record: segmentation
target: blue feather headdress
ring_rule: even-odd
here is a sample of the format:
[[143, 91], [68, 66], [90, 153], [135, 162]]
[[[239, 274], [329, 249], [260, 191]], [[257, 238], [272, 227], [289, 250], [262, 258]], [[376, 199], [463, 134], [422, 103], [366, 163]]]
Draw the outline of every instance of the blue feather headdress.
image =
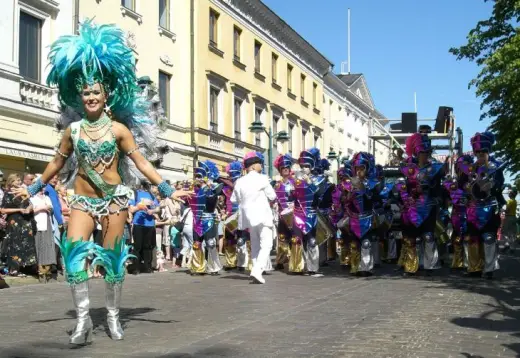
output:
[[217, 180], [220, 176], [220, 173], [218, 168], [216, 164], [210, 160], [206, 160], [198, 163], [198, 167], [195, 168], [194, 173], [195, 171], [195, 176], [201, 179], [207, 178], [213, 181]]
[[320, 157], [320, 152], [318, 148], [313, 147], [313, 148], [308, 149], [301, 152], [298, 161], [301, 167], [303, 165], [308, 165], [312, 169], [313, 169], [319, 165]]
[[102, 25], [98, 26], [93, 23], [92, 18], [81, 22], [78, 35], [62, 36], [51, 45], [49, 56], [50, 70], [47, 80], [48, 85], [58, 87], [60, 103], [64, 106], [69, 106], [82, 113], [83, 105], [79, 94], [84, 85], [102, 84], [108, 96], [108, 105], [115, 115], [132, 107], [138, 87], [135, 72], [135, 61], [132, 51], [126, 44], [124, 32], [119, 28], [113, 25]]
[[235, 181], [241, 176], [242, 172], [242, 163], [239, 161], [233, 161], [227, 165], [225, 170], [232, 180]]
[[[160, 165], [163, 157], [170, 149], [168, 145], [157, 137], [166, 129], [167, 119], [162, 108], [157, 89], [152, 83], [146, 83], [140, 88], [135, 73], [135, 61], [132, 51], [126, 44], [124, 32], [114, 25], [96, 25], [90, 18], [81, 23], [78, 35], [62, 36], [51, 45], [49, 57], [50, 71], [47, 81], [49, 85], [56, 85], [59, 90], [59, 96], [63, 111], [56, 122], [56, 127], [61, 131], [65, 129], [73, 122], [81, 120], [84, 111], [80, 93], [84, 85], [102, 84], [107, 94], [107, 104], [115, 119], [128, 127], [132, 133], [141, 153], [145, 158], [156, 166]], [[119, 162], [119, 171], [125, 185], [137, 185], [145, 178], [127, 156]], [[60, 173], [62, 181], [67, 185], [71, 185], [77, 173], [78, 163], [73, 153]]]

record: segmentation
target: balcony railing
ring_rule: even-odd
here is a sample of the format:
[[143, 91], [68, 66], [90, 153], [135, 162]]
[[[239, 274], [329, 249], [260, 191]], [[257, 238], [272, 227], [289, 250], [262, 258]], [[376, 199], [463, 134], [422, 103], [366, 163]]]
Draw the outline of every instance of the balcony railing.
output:
[[241, 157], [245, 154], [245, 146], [241, 144], [235, 143], [234, 148], [234, 154]]
[[210, 135], [208, 140], [209, 142], [209, 148], [214, 149], [222, 149], [222, 139], [212, 135]]
[[24, 103], [52, 110], [58, 110], [57, 90], [40, 84], [35, 83], [25, 80], [20, 80], [20, 93], [23, 104]]

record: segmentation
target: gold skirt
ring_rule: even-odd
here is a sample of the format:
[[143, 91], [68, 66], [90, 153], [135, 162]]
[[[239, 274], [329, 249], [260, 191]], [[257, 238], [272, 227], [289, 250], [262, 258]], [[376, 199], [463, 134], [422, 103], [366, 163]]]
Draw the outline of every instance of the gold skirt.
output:
[[359, 265], [361, 261], [361, 255], [360, 248], [358, 244], [357, 240], [352, 240], [349, 245], [350, 249], [350, 267], [351, 265], [350, 273], [354, 274], [358, 272]]
[[202, 274], [206, 272], [206, 266], [207, 264], [202, 246], [202, 242], [200, 242], [196, 241], [193, 246], [193, 250], [190, 265], [190, 269], [191, 273], [196, 274]]
[[252, 262], [251, 247], [251, 242], [249, 239], [246, 243], [246, 245], [248, 253], [248, 268], [246, 268], [250, 271], [252, 270], [252, 266], [253, 266]]
[[459, 235], [453, 240], [453, 257], [451, 265], [452, 270], [453, 269], [457, 269], [464, 268], [464, 249], [462, 239]]
[[419, 261], [417, 256], [417, 252], [415, 242], [415, 238], [409, 239], [411, 238], [403, 238], [403, 245], [401, 253], [400, 261], [406, 273], [417, 273], [419, 266]]
[[229, 269], [238, 267], [237, 266], [237, 251], [236, 242], [233, 240], [228, 240], [224, 237], [224, 245], [223, 249], [224, 253], [224, 267]]
[[289, 267], [289, 272], [298, 273], [303, 272], [305, 265], [303, 251], [303, 247], [301, 243], [297, 238], [293, 237], [292, 240], [292, 244], [290, 248]]
[[290, 253], [290, 247], [289, 245], [286, 241], [285, 235], [281, 234], [280, 233], [278, 241], [277, 254], [275, 261], [275, 265], [283, 264], [287, 263], [289, 261]]
[[350, 246], [345, 244], [343, 240], [342, 240], [338, 242], [338, 245], [340, 245], [340, 265], [345, 266], [349, 266], [351, 263], [351, 261]]
[[471, 240], [470, 237], [466, 237], [465, 239], [467, 243], [468, 251], [468, 267], [467, 271], [471, 273], [472, 272], [479, 272], [483, 271], [484, 265], [484, 252], [482, 243], [478, 240]]

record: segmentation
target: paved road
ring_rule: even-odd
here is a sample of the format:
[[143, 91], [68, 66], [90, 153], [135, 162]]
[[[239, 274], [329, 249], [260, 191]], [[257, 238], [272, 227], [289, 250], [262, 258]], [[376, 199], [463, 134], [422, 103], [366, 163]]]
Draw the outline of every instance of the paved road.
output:
[[278, 272], [267, 277], [267, 285], [251, 285], [245, 276], [235, 273], [226, 273], [219, 277], [192, 277], [182, 272], [174, 272], [128, 277], [123, 300], [122, 321], [126, 331], [125, 342], [112, 342], [105, 333], [105, 310], [103, 304], [103, 281], [91, 280], [92, 318], [96, 327], [93, 345], [77, 349], [68, 348], [68, 333], [75, 323], [69, 288], [63, 283], [19, 286], [0, 291], [0, 357], [162, 357], [371, 357], [520, 357], [520, 259], [506, 256], [502, 261], [503, 268], [511, 274], [502, 273], [495, 281], [465, 278], [444, 271], [435, 277], [402, 278], [394, 274], [391, 267], [384, 268], [379, 276], [368, 278], [352, 278], [335, 267], [328, 269], [324, 278], [292, 277]]

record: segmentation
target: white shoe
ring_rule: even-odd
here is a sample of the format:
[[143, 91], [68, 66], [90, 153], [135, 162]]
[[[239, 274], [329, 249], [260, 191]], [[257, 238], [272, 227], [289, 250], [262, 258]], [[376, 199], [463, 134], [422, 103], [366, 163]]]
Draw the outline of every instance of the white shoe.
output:
[[250, 277], [252, 278], [254, 283], [264, 284], [265, 283], [265, 279], [260, 275], [255, 274], [251, 274]]

